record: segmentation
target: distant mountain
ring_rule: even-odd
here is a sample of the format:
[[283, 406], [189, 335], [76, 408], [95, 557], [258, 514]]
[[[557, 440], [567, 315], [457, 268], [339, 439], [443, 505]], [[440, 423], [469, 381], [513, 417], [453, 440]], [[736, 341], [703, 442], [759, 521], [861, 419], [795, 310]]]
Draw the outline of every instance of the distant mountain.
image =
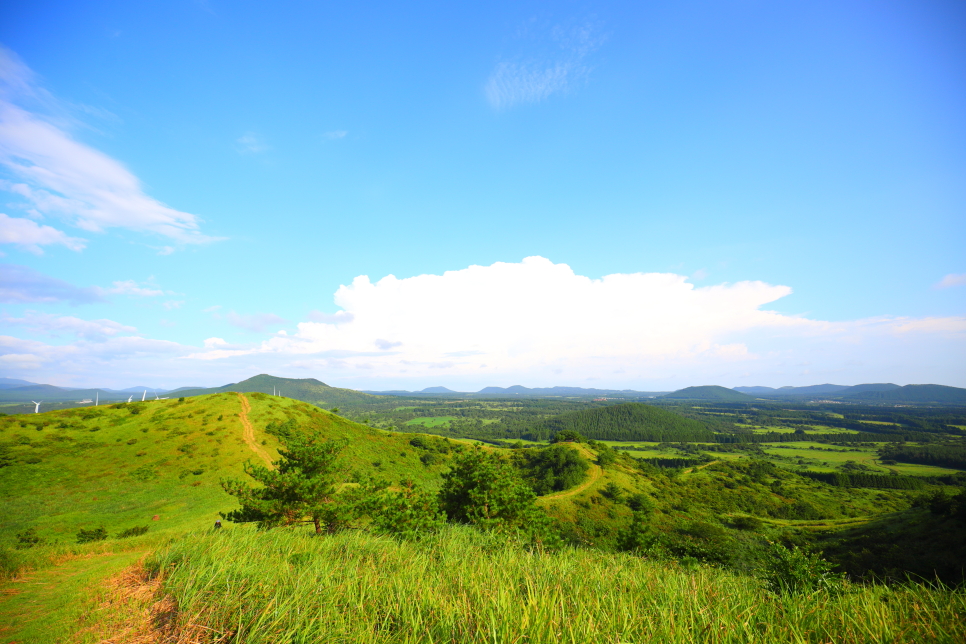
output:
[[244, 393], [259, 392], [272, 395], [274, 391], [287, 398], [291, 398], [323, 406], [339, 406], [354, 403], [372, 402], [379, 399], [373, 395], [349, 389], [334, 388], [314, 378], [300, 379], [282, 378], [263, 374], [245, 380], [220, 387], [176, 390], [168, 393], [186, 397], [231, 391]]
[[440, 394], [455, 393], [459, 393], [442, 386], [437, 386], [433, 387], [428, 387], [416, 393], [429, 394]]
[[144, 386], [137, 386], [133, 387], [130, 387], [116, 391], [129, 394], [134, 393], [141, 393], [145, 391], [152, 393], [156, 392], [160, 394], [161, 393], [166, 393], [168, 390], [165, 389], [155, 388]]
[[0, 377], [0, 389], [4, 389], [20, 387], [34, 385], [39, 384], [28, 381], [17, 379], [8, 378], [4, 378]]
[[785, 386], [777, 389], [769, 387], [756, 386], [752, 387], [735, 387], [734, 390], [743, 393], [756, 396], [765, 397], [804, 396], [824, 395], [837, 394], [851, 388], [849, 386], [830, 384], [822, 384], [820, 385], [802, 386], [798, 387], [792, 386]]
[[477, 395], [550, 396], [600, 396], [617, 394], [639, 396], [654, 396], [666, 392], [645, 392], [630, 390], [599, 389], [574, 387], [558, 386], [547, 388], [529, 388], [518, 385], [508, 387], [486, 387], [477, 392]]
[[32, 385], [25, 387], [0, 389], [0, 401], [5, 403], [38, 401], [49, 402], [77, 402], [81, 400], [98, 398], [103, 402], [126, 400], [129, 394], [123, 394], [102, 389], [70, 389], [47, 385]]
[[765, 395], [779, 392], [775, 388], [764, 386], [740, 386], [738, 387], [734, 387], [733, 390], [750, 395]]
[[864, 384], [856, 385], [838, 393], [843, 396], [848, 396], [868, 392], [875, 392], [893, 390], [901, 388], [898, 385], [890, 383], [873, 383], [869, 384]]
[[847, 400], [859, 400], [881, 402], [900, 402], [950, 404], [966, 404], [966, 389], [948, 386], [927, 384], [928, 385], [909, 385], [882, 390], [868, 390], [851, 393], [843, 397]]
[[751, 402], [756, 398], [734, 390], [719, 386], [692, 386], [665, 395], [660, 398], [665, 399], [700, 400], [708, 401], [735, 402]]

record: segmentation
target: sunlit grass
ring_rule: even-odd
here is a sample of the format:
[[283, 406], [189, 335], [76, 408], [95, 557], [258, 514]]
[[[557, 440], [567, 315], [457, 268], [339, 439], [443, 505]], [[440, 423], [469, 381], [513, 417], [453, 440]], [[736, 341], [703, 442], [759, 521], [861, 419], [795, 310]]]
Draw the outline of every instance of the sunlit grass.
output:
[[452, 528], [417, 545], [360, 533], [346, 533], [324, 539], [288, 531], [262, 533], [239, 528], [192, 536], [168, 546], [149, 564], [166, 576], [164, 587], [178, 603], [182, 624], [203, 624], [214, 640], [230, 633], [234, 642], [401, 642], [737, 642], [958, 642], [966, 638], [966, 597], [961, 593], [918, 586], [891, 589], [879, 586], [849, 586], [841, 592], [778, 597], [765, 590], [756, 579], [706, 567], [687, 568], [626, 555], [580, 550], [536, 554], [468, 529]]

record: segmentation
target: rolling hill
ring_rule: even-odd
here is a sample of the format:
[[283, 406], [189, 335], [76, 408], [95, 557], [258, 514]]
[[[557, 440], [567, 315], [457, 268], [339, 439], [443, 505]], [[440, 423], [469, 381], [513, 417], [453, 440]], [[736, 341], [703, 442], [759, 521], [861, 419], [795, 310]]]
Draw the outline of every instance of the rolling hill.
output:
[[171, 393], [187, 397], [226, 392], [239, 392], [243, 393], [258, 392], [271, 395], [274, 391], [278, 391], [282, 397], [295, 399], [325, 407], [336, 407], [348, 404], [371, 402], [379, 400], [378, 396], [353, 390], [331, 387], [315, 378], [298, 379], [284, 378], [261, 374], [246, 380], [216, 388], [181, 389]]
[[719, 386], [692, 386], [661, 396], [662, 399], [683, 400], [717, 401], [724, 402], [750, 402], [754, 400], [754, 397], [739, 392], [735, 390]]

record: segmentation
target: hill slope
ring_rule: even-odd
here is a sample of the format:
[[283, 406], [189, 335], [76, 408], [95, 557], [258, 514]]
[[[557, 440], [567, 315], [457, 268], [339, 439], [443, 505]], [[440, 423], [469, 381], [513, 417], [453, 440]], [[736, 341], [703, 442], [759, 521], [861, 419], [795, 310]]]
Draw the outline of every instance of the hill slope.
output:
[[654, 406], [641, 403], [626, 403], [593, 409], [571, 412], [547, 419], [533, 427], [529, 438], [537, 440], [545, 440], [564, 430], [576, 431], [585, 437], [598, 440], [671, 441], [691, 440], [696, 441], [713, 441], [713, 434], [701, 423]]
[[299, 401], [256, 393], [244, 396], [251, 409], [242, 417], [245, 405], [240, 394], [226, 392], [178, 400], [165, 400], [0, 417], [0, 546], [13, 544], [14, 535], [32, 527], [47, 541], [73, 543], [77, 530], [103, 527], [112, 535], [127, 528], [148, 525], [151, 531], [208, 527], [219, 514], [236, 506], [233, 498], [223, 492], [217, 481], [226, 477], [243, 477], [242, 464], [249, 460], [260, 463], [259, 452], [266, 452], [269, 459], [278, 459], [278, 440], [264, 429], [271, 423], [293, 419], [299, 426], [321, 432], [325, 437], [352, 441], [344, 457], [346, 467], [373, 472], [395, 481], [406, 478], [425, 483], [437, 481], [444, 463], [428, 466], [419, 461], [423, 452], [409, 444], [412, 434], [392, 434], [361, 425]]
[[755, 398], [734, 390], [719, 386], [692, 386], [661, 396], [661, 398], [670, 399], [695, 400], [731, 402], [751, 402]]

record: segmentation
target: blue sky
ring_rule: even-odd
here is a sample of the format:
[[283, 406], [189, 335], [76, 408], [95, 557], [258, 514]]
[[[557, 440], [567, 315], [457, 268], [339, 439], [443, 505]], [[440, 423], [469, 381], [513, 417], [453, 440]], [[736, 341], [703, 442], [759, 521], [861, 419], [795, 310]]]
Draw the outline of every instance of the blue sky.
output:
[[266, 372], [358, 389], [568, 385], [659, 390], [698, 384], [751, 385], [882, 382], [966, 385], [966, 28], [966, 8], [961, 2], [401, 3], [228, 3], [217, 0], [158, 3], [9, 1], [0, 10], [0, 252], [0, 371], [4, 376], [73, 386], [218, 385]]

